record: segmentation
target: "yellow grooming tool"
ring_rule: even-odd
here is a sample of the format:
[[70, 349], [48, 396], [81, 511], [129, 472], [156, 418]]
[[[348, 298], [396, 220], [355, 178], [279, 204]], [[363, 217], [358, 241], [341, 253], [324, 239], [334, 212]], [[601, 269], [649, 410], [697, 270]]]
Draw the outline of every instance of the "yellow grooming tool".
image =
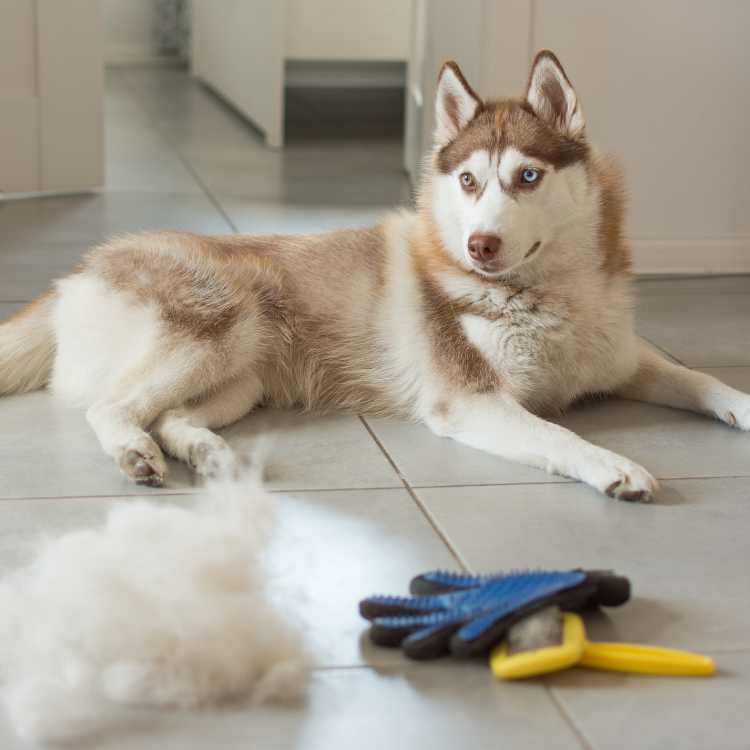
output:
[[559, 613], [558, 609], [552, 608], [529, 618], [527, 623], [521, 622], [512, 629], [507, 640], [496, 646], [490, 653], [490, 667], [495, 676], [504, 679], [519, 679], [561, 670], [575, 666], [581, 666], [603, 670], [659, 675], [686, 676], [710, 676], [716, 671], [713, 660], [706, 656], [683, 651], [637, 644], [593, 642], [587, 641], [584, 625], [580, 616], [572, 613]]

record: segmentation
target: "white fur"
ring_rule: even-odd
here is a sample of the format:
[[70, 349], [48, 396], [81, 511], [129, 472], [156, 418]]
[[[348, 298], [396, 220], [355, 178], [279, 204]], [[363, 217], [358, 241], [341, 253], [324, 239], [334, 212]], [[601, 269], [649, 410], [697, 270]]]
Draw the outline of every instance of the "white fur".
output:
[[190, 707], [249, 695], [254, 700], [288, 699], [301, 693], [306, 683], [309, 662], [300, 634], [278, 607], [278, 581], [268, 575], [263, 555], [273, 527], [273, 498], [253, 483], [223, 481], [214, 485], [193, 509], [139, 502], [116, 506], [102, 527], [72, 532], [45, 544], [32, 564], [0, 581], [0, 666], [5, 683], [4, 700], [15, 728], [29, 741], [63, 741], [102, 730], [123, 715], [117, 706], [138, 705]]
[[508, 393], [498, 396], [484, 394], [460, 396], [451, 402], [451, 411], [443, 417], [431, 416], [427, 421], [435, 432], [451, 437], [472, 447], [554, 473], [578, 479], [614, 496], [649, 501], [658, 486], [656, 480], [643, 468], [623, 457], [590, 443], [568, 430], [538, 417], [526, 410]]
[[58, 298], [54, 312], [55, 339], [57, 343], [57, 350], [50, 387], [54, 392], [69, 401], [84, 406], [89, 406], [110, 392], [118, 379], [132, 364], [145, 358], [164, 334], [156, 305], [135, 305], [107, 286], [104, 281], [91, 274], [77, 274], [57, 282]]
[[393, 402], [417, 419], [427, 410], [441, 388], [431, 368], [430, 341], [424, 336], [425, 322], [418, 279], [414, 272], [412, 257], [409, 250], [408, 238], [413, 226], [413, 217], [405, 212], [389, 217], [384, 224], [387, 247], [386, 281], [378, 334], [379, 343], [385, 355], [382, 362], [383, 372], [382, 379], [389, 389]]
[[515, 175], [518, 169], [522, 167], [526, 167], [539, 166], [539, 163], [531, 157], [524, 154], [517, 148], [513, 146], [507, 146], [502, 152], [500, 156], [498, 168], [498, 174], [501, 184], [506, 186], [512, 184]]
[[[528, 253], [538, 241], [541, 247], [528, 260], [534, 260], [541, 253], [568, 251], [572, 261], [578, 265], [589, 260], [594, 249], [591, 230], [597, 220], [598, 194], [582, 166], [574, 165], [560, 171], [510, 146], [502, 151], [498, 161], [485, 151], [476, 151], [450, 174], [433, 174], [432, 193], [432, 213], [444, 244], [463, 266], [489, 278], [497, 278], [526, 263]], [[468, 255], [468, 239], [475, 233], [494, 234], [502, 238], [502, 247], [499, 258], [501, 268], [496, 272], [483, 271]], [[511, 195], [506, 188], [512, 174], [519, 166], [542, 167], [547, 170], [536, 190]], [[467, 193], [461, 188], [460, 175], [467, 171], [473, 174], [479, 185], [477, 193]], [[571, 230], [586, 241], [582, 255], [571, 241]]]

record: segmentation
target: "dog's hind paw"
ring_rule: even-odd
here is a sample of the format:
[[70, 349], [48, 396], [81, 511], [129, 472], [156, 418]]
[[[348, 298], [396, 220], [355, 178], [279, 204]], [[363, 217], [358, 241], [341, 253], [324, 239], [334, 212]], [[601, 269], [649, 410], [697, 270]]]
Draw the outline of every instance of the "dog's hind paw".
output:
[[236, 458], [232, 450], [221, 437], [212, 434], [208, 437], [201, 439], [189, 446], [189, 465], [200, 475], [206, 477], [216, 477], [231, 476], [236, 468]]
[[119, 462], [120, 467], [124, 474], [137, 483], [155, 487], [162, 486], [167, 470], [166, 463], [161, 451], [154, 441], [149, 438], [142, 438], [134, 445], [124, 449]]

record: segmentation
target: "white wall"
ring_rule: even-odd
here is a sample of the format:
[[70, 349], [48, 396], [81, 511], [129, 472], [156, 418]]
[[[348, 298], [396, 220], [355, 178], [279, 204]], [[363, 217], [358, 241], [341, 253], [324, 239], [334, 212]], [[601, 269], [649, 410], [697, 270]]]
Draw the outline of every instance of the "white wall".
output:
[[580, 92], [592, 139], [622, 156], [631, 185], [630, 232], [642, 263], [661, 254], [666, 264], [697, 263], [719, 271], [718, 263], [740, 266], [750, 272], [750, 141], [746, 135], [750, 116], [750, 4], [744, 0], [713, 2], [674, 0], [614, 2], [537, 0], [531, 34], [532, 46], [556, 48]]
[[286, 0], [286, 41], [285, 58], [296, 60], [346, 60], [405, 61], [409, 53], [411, 14], [411, 2], [407, 0]]
[[100, 0], [104, 27], [105, 43], [105, 63], [121, 63], [147, 61], [158, 57], [153, 32], [156, 15], [154, 0]]

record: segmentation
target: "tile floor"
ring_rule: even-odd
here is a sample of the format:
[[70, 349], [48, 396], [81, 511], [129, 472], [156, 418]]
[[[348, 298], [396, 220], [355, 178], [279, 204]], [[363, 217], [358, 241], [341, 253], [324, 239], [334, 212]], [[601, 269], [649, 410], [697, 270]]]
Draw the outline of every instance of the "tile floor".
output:
[[[320, 664], [304, 706], [140, 716], [134, 732], [105, 740], [96, 747], [127, 748], [416, 748], [654, 748], [750, 748], [750, 540], [750, 437], [695, 415], [650, 406], [611, 401], [577, 408], [563, 420], [586, 437], [645, 463], [665, 484], [660, 501], [650, 507], [612, 502], [581, 485], [489, 457], [432, 436], [422, 427], [345, 415], [309, 416], [269, 412], [249, 417], [225, 432], [233, 444], [243, 444], [270, 428], [277, 436], [268, 479], [273, 489], [294, 491], [280, 501], [284, 533], [274, 552], [309, 594], [310, 639]], [[410, 199], [398, 139], [345, 131], [340, 138], [306, 138], [299, 121], [290, 129], [296, 136], [284, 152], [267, 151], [251, 128], [178, 69], [128, 70], [110, 72], [107, 87], [107, 187], [100, 194], [0, 203], [0, 317], [4, 317], [68, 270], [86, 247], [112, 233], [160, 227], [210, 232], [312, 231], [373, 222], [388, 206]], [[397, 653], [370, 646], [355, 610], [358, 599], [371, 592], [404, 591], [409, 577], [423, 569], [462, 566], [478, 570], [525, 566], [613, 567], [633, 578], [635, 598], [627, 607], [591, 618], [593, 637], [636, 640], [706, 651], [716, 657], [721, 673], [711, 681], [664, 679], [573, 671], [526, 684], [499, 684], [481, 663], [410, 664]], [[125, 483], [101, 452], [80, 413], [61, 406], [43, 392], [0, 400], [0, 565], [4, 570], [28, 559], [37, 536], [98, 522], [111, 506], [137, 494], [159, 495], [159, 502], [189, 503], [195, 487], [188, 472], [174, 464], [168, 486], [151, 492]], [[639, 332], [682, 363], [712, 372], [750, 392], [750, 277], [640, 281]], [[308, 96], [290, 107], [297, 117], [316, 116]], [[9, 728], [0, 720], [0, 748], [17, 747]]]

